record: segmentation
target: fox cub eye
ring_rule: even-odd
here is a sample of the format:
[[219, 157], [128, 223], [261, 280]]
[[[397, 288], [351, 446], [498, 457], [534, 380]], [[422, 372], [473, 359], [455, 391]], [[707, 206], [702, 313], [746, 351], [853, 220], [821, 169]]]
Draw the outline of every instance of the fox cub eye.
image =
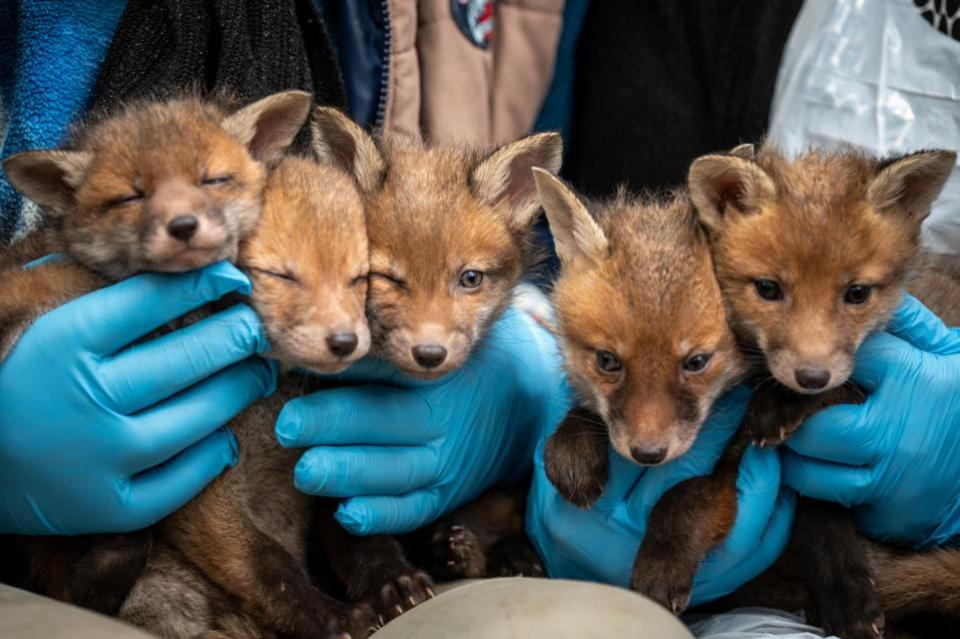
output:
[[702, 353], [691, 356], [683, 362], [683, 369], [688, 372], [695, 373], [704, 370], [712, 358], [712, 354], [708, 353]]
[[619, 359], [612, 353], [606, 350], [601, 350], [596, 353], [597, 366], [602, 372], [611, 373], [620, 371], [622, 369], [622, 365]]
[[779, 283], [773, 280], [762, 279], [754, 281], [754, 285], [757, 293], [762, 299], [770, 301], [778, 301], [783, 299], [783, 292]]
[[844, 295], [844, 302], [853, 305], [860, 305], [865, 303], [869, 299], [871, 292], [871, 287], [868, 285], [853, 285], [847, 289]]
[[111, 200], [108, 204], [108, 206], [118, 206], [143, 200], [144, 198], [144, 194], [138, 191], [138, 192], [124, 196], [120, 196]]
[[226, 183], [230, 181], [231, 177], [228, 175], [220, 175], [202, 179], [202, 185], [207, 186], [218, 185]]
[[479, 287], [483, 281], [483, 273], [480, 271], [468, 269], [461, 272], [459, 278], [459, 283], [463, 288], [470, 289], [475, 289]]

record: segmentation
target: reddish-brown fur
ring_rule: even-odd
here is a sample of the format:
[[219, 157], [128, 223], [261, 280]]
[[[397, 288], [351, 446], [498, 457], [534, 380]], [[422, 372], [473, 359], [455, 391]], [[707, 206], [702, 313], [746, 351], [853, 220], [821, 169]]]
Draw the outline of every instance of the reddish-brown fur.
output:
[[[273, 95], [231, 112], [212, 103], [192, 98], [136, 104], [82, 128], [66, 150], [24, 152], [6, 159], [2, 165], [13, 187], [44, 208], [43, 229], [3, 254], [0, 264], [0, 362], [11, 352], [23, 331], [41, 314], [117, 279], [145, 270], [178, 272], [236, 256], [239, 241], [252, 230], [260, 214], [266, 165], [288, 146], [306, 118], [310, 103], [308, 94], [294, 91]], [[145, 534], [22, 539], [22, 544], [31, 559], [26, 585], [62, 599], [109, 613], [115, 612], [145, 563], [150, 537]], [[192, 215], [198, 223], [190, 238], [176, 238], [166, 224], [177, 215]], [[64, 261], [51, 261], [24, 271], [23, 263], [53, 250], [66, 252]], [[210, 176], [225, 178], [222, 182], [206, 183]]]

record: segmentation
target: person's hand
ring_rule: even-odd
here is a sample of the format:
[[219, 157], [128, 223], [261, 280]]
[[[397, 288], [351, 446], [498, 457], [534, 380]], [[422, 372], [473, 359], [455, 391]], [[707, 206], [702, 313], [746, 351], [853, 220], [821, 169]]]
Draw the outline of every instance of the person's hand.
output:
[[253, 354], [266, 350], [267, 342], [256, 314], [247, 305], [238, 305], [179, 331], [128, 347], [134, 341], [171, 320], [231, 292], [250, 293], [249, 280], [234, 267], [223, 263], [181, 275], [144, 274], [86, 295], [41, 316], [24, 334], [0, 367], [0, 532], [30, 534], [70, 534], [129, 531], [150, 525], [182, 505], [237, 459], [236, 440], [223, 425], [244, 407], [273, 390], [276, 380], [274, 367]]
[[956, 539], [960, 531], [960, 329], [949, 329], [916, 299], [908, 295], [885, 332], [868, 337], [858, 351], [852, 379], [868, 392], [865, 404], [833, 406], [809, 418], [787, 444], [790, 450], [784, 454], [784, 481], [804, 495], [853, 507], [855, 521], [861, 531], [877, 540], [919, 546], [941, 545]]
[[[750, 392], [744, 387], [738, 387], [719, 400], [692, 448], [681, 457], [663, 466], [644, 469], [611, 452], [610, 475], [603, 495], [589, 510], [580, 509], [564, 500], [548, 480], [543, 465], [543, 446], [553, 427], [545, 435], [536, 452], [533, 483], [527, 511], [527, 531], [538, 550], [551, 577], [596, 581], [627, 587], [634, 559], [645, 532], [647, 520], [654, 505], [671, 487], [688, 478], [708, 473], [719, 458], [727, 442], [736, 430], [746, 409]], [[762, 449], [751, 446], [744, 454], [737, 483], [739, 497], [737, 519], [727, 539], [707, 555], [694, 582], [691, 605], [701, 604], [729, 593], [761, 573], [775, 561], [787, 543], [795, 506], [794, 494], [789, 490], [781, 490], [779, 453], [773, 449]]]
[[523, 311], [509, 309], [462, 368], [432, 383], [413, 382], [385, 363], [370, 359], [361, 361], [338, 379], [362, 383], [355, 386], [322, 391], [287, 402], [278, 420], [275, 433], [283, 446], [308, 448], [295, 468], [295, 486], [307, 493], [343, 499], [335, 516], [346, 529], [355, 534], [399, 533], [416, 529], [474, 498], [491, 485], [516, 480], [529, 470], [536, 439], [546, 424], [558, 421], [568, 408], [556, 341]]

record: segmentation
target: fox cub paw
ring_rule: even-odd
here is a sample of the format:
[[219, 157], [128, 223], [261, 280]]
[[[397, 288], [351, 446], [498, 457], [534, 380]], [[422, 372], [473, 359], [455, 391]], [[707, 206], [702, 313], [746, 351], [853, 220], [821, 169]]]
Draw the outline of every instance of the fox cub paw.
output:
[[487, 572], [489, 577], [507, 577], [518, 576], [540, 578], [547, 576], [541, 560], [527, 538], [523, 535], [500, 540], [491, 547], [489, 553]]
[[365, 639], [374, 633], [382, 625], [379, 621], [377, 614], [369, 604], [362, 603], [347, 607], [341, 613], [329, 621], [326, 634], [329, 639]]
[[676, 615], [680, 614], [688, 607], [690, 601], [694, 574], [686, 570], [670, 557], [658, 558], [642, 558], [638, 556], [631, 575], [631, 589], [653, 600]]
[[445, 523], [437, 526], [432, 538], [432, 551], [435, 569], [435, 573], [445, 579], [478, 578], [486, 576], [487, 572], [487, 557], [475, 533], [466, 526], [453, 523]]
[[425, 573], [418, 570], [412, 570], [406, 573], [397, 575], [385, 581], [376, 595], [370, 601], [377, 615], [377, 621], [382, 625], [435, 596], [432, 579]]

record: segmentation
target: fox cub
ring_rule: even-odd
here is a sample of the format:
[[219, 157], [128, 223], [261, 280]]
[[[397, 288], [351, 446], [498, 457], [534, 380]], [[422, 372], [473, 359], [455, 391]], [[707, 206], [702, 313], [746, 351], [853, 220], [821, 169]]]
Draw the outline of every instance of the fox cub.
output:
[[[754, 373], [774, 379], [757, 387], [734, 450], [726, 452], [728, 463], [748, 441], [775, 446], [791, 436], [810, 414], [829, 404], [862, 402], [864, 394], [848, 382], [856, 350], [868, 333], [882, 328], [900, 301], [905, 285], [948, 321], [957, 322], [955, 311], [960, 300], [960, 281], [942, 259], [924, 262], [919, 243], [921, 225], [956, 163], [955, 152], [927, 151], [880, 160], [853, 152], [810, 151], [792, 160], [767, 147], [749, 157], [706, 156], [692, 163], [688, 184], [705, 228], [709, 229], [718, 279], [731, 312], [731, 321], [746, 352], [760, 360]], [[887, 621], [897, 622], [921, 609], [960, 619], [960, 608], [943, 602], [955, 601], [960, 589], [960, 555], [950, 552], [923, 554], [894, 554], [858, 537], [844, 508], [811, 500], [801, 500], [790, 544], [781, 566], [806, 584], [809, 591], [806, 609], [827, 632], [846, 638], [879, 637]], [[930, 598], [917, 605], [916, 593], [903, 591], [904, 578], [926, 564]], [[650, 548], [650, 555], [669, 551], [670, 543]], [[727, 476], [704, 481], [736, 482], [728, 467]]]
[[[319, 109], [313, 123], [319, 156], [352, 172], [365, 196], [370, 253], [370, 287], [366, 309], [372, 336], [372, 353], [414, 378], [434, 379], [460, 368], [512, 300], [515, 288], [536, 258], [530, 232], [539, 211], [532, 167], [554, 172], [559, 171], [563, 146], [558, 133], [538, 133], [487, 151], [386, 138], [373, 138], [334, 109]], [[539, 563], [532, 548], [523, 542], [522, 510], [514, 507], [519, 500], [495, 492], [410, 540], [407, 547], [438, 577], [485, 576], [487, 553], [497, 537], [511, 536], [513, 541], [500, 545], [494, 554], [509, 555], [530, 566]], [[465, 539], [465, 518], [490, 534]]]
[[[133, 105], [80, 129], [66, 149], [24, 152], [7, 158], [2, 166], [13, 187], [43, 208], [43, 226], [34, 235], [0, 255], [0, 361], [11, 352], [23, 331], [40, 315], [83, 294], [140, 271], [180, 272], [237, 256], [240, 241], [254, 229], [261, 211], [267, 168], [291, 142], [309, 114], [310, 95], [296, 90], [272, 95], [240, 109], [229, 110], [213, 102], [192, 98]], [[107, 613], [115, 613], [145, 563], [149, 543], [147, 532], [124, 535], [96, 535], [18, 539], [29, 560], [24, 585], [56, 598]], [[23, 263], [55, 250], [67, 257], [23, 270]]]

